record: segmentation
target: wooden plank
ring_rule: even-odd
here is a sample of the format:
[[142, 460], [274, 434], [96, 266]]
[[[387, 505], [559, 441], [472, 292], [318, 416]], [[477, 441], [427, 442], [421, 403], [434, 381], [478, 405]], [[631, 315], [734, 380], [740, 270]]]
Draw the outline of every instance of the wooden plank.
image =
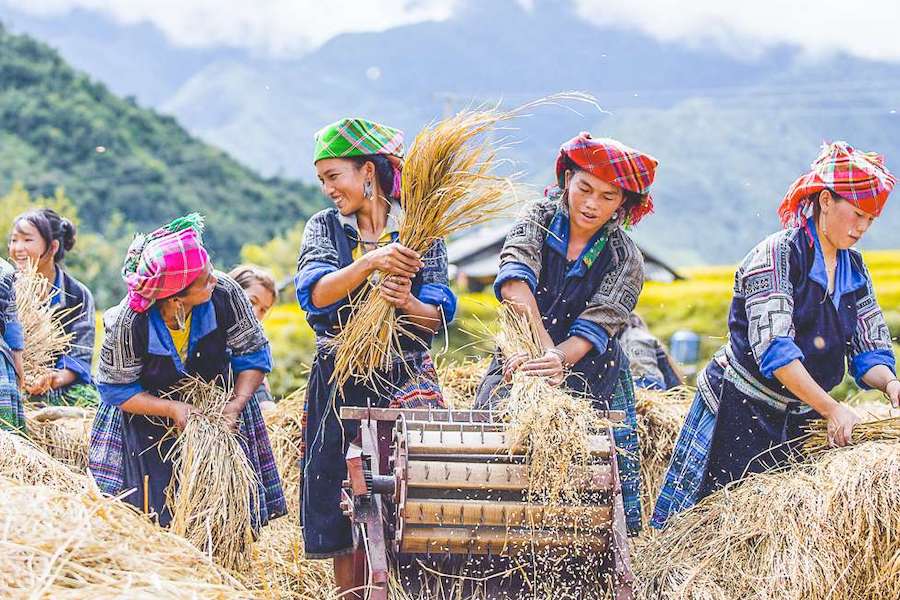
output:
[[[518, 446], [510, 448], [511, 436], [505, 432], [434, 431], [419, 430], [408, 432], [408, 450], [410, 455], [423, 454], [479, 454], [496, 455], [507, 454], [522, 455], [526, 453], [525, 448]], [[592, 454], [601, 457], [609, 457], [610, 443], [608, 437], [604, 435], [591, 436], [589, 442], [592, 448]]]
[[[409, 421], [448, 422], [471, 423], [485, 423], [500, 422], [499, 414], [493, 411], [479, 410], [418, 409], [386, 408], [378, 408], [343, 406], [340, 409], [340, 415], [342, 419], [353, 419], [360, 420], [368, 418], [379, 420], [387, 420], [394, 421], [402, 414]], [[625, 412], [613, 410], [598, 413], [614, 422], [625, 422]]]
[[535, 548], [570, 548], [574, 546], [596, 552], [605, 552], [608, 546], [608, 535], [604, 533], [595, 533], [591, 535], [572, 535], [541, 530], [477, 527], [440, 527], [411, 525], [404, 528], [400, 545], [400, 552], [412, 553], [491, 554], [501, 556], [513, 556], [531, 551]]
[[510, 502], [456, 500], [430, 500], [408, 499], [403, 510], [404, 524], [452, 526], [492, 526], [508, 528], [575, 529], [608, 529], [611, 521], [612, 507], [607, 505], [558, 506], [550, 507], [545, 505]]
[[[501, 464], [411, 460], [407, 467], [407, 485], [411, 488], [451, 489], [481, 491], [515, 491], [528, 489], [527, 466], [520, 464]], [[587, 473], [583, 474], [585, 490], [607, 491], [611, 489], [611, 477], [609, 465], [592, 465]]]

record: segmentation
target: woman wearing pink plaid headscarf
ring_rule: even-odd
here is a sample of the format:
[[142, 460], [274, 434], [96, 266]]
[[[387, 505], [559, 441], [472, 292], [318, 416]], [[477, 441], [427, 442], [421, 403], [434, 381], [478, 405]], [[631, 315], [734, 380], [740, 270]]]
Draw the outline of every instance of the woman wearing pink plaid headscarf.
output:
[[849, 444], [858, 415], [829, 395], [849, 371], [860, 387], [881, 389], [897, 408], [900, 394], [890, 334], [873, 290], [873, 285], [861, 254], [853, 248], [881, 213], [896, 182], [879, 154], [862, 152], [840, 141], [825, 145], [809, 170], [790, 186], [777, 211], [786, 229], [767, 237], [747, 255], [736, 272], [734, 295], [728, 320], [729, 340], [698, 376], [698, 392], [681, 430], [651, 523], [660, 528], [673, 515], [720, 488], [747, 475], [782, 466], [802, 451], [799, 442], [811, 420], [826, 419], [829, 442], [837, 447]]
[[104, 316], [106, 332], [97, 377], [102, 400], [92, 429], [89, 462], [91, 471], [102, 491], [112, 495], [135, 489], [123, 499], [141, 508], [145, 494], [161, 525], [167, 525], [171, 517], [165, 503], [165, 491], [173, 474], [169, 451], [175, 439], [165, 434], [171, 425], [182, 429], [193, 413], [190, 405], [165, 395], [185, 377], [194, 375], [210, 382], [219, 378], [233, 383], [232, 398], [224, 410], [258, 476], [260, 504], [255, 528], [286, 512], [284, 496], [260, 409], [253, 395], [272, 365], [268, 341], [243, 290], [225, 274], [214, 272], [202, 243], [203, 219], [195, 213], [176, 220], [146, 236], [139, 236], [129, 249], [122, 274], [129, 290], [124, 301]]

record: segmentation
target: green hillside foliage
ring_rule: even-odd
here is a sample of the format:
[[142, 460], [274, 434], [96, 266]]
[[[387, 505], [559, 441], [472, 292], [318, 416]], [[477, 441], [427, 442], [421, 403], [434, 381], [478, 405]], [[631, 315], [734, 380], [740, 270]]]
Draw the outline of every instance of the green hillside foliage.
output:
[[137, 106], [133, 100], [116, 98], [107, 88], [68, 66], [54, 50], [28, 37], [10, 34], [0, 26], [0, 194], [19, 182], [33, 195], [52, 197], [60, 187], [77, 208], [82, 230], [107, 237], [110, 223], [118, 230], [124, 222], [139, 230], [149, 230], [181, 214], [196, 210], [206, 215], [208, 222], [206, 240], [220, 267], [229, 267], [238, 260], [241, 247], [247, 243], [263, 243], [287, 230], [318, 208], [322, 198], [314, 187], [276, 177], [263, 178], [219, 150], [195, 139], [172, 118]]

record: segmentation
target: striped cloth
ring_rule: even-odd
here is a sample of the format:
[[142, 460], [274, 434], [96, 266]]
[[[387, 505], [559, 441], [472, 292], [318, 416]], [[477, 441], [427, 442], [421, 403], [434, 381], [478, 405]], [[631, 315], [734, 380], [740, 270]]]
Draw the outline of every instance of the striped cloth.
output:
[[580, 168], [606, 182], [628, 191], [643, 196], [642, 201], [632, 207], [625, 221], [625, 225], [635, 225], [647, 214], [653, 212], [653, 202], [649, 192], [654, 179], [658, 161], [653, 157], [631, 148], [614, 139], [606, 138], [593, 138], [589, 132], [583, 132], [561, 146], [556, 164], [557, 181], [560, 188], [565, 188], [565, 173], [569, 166], [568, 161], [572, 162]]
[[122, 272], [122, 276], [128, 288], [129, 306], [137, 312], [146, 312], [156, 300], [170, 297], [190, 286], [205, 269], [210, 261], [208, 255], [202, 244], [203, 219], [198, 213], [192, 213], [154, 231], [146, 236], [137, 236], [128, 250]]
[[669, 519], [677, 513], [694, 505], [698, 500], [700, 490], [704, 480], [716, 421], [716, 414], [711, 410], [702, 396], [702, 392], [698, 391], [677, 439], [666, 475], [658, 497], [650, 523], [653, 528], [662, 529]]
[[780, 205], [778, 213], [785, 227], [801, 226], [804, 218], [809, 215], [809, 196], [828, 188], [861, 210], [875, 217], [879, 216], [896, 182], [895, 178], [885, 166], [883, 155], [858, 151], [844, 141], [836, 141], [830, 144], [824, 144], [819, 155], [811, 165], [811, 171], [798, 178], [789, 188]]
[[620, 410], [626, 412], [625, 426], [613, 427], [613, 435], [616, 444], [618, 469], [622, 490], [627, 529], [630, 535], [637, 535], [642, 529], [640, 490], [641, 481], [640, 470], [640, 453], [633, 381], [628, 367], [619, 369], [618, 380], [609, 406], [610, 410]]
[[15, 369], [5, 353], [0, 352], [0, 429], [25, 433], [26, 429], [24, 406], [18, 387]]

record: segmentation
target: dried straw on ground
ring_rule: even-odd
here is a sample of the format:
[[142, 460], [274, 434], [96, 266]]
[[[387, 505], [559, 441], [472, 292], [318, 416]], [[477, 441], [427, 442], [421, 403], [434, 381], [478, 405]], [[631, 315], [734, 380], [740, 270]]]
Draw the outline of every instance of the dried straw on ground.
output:
[[676, 441], [693, 398], [695, 390], [689, 387], [680, 387], [667, 391], [660, 391], [635, 388], [638, 435], [640, 440], [641, 502], [644, 521], [648, 521], [670, 460]]
[[491, 361], [489, 359], [469, 360], [458, 363], [445, 363], [438, 366], [437, 370], [442, 394], [448, 408], [457, 410], [470, 409], [474, 405], [477, 388], [483, 377]]
[[228, 390], [198, 378], [188, 378], [168, 394], [194, 406], [196, 410], [189, 418], [184, 430], [180, 433], [172, 449], [173, 478], [166, 492], [168, 505], [172, 514], [171, 531], [185, 538], [226, 568], [239, 569], [248, 562], [252, 535], [251, 520], [259, 501], [257, 476], [237, 437], [230, 429], [222, 411], [231, 396]]
[[53, 286], [44, 276], [37, 272], [36, 265], [31, 264], [27, 269], [17, 274], [14, 284], [18, 317], [23, 329], [24, 336], [23, 365], [26, 381], [33, 381], [51, 372], [58, 356], [65, 353], [69, 348], [73, 336], [65, 332], [64, 323], [74, 310], [70, 309], [57, 311], [50, 303]]
[[210, 561], [183, 539], [160, 528], [120, 501], [101, 496], [95, 487], [79, 493], [57, 489], [48, 485], [25, 485], [0, 477], [0, 504], [4, 507], [0, 519], [0, 598], [122, 598], [156, 600], [160, 598], [248, 598], [252, 595], [233, 577]]
[[[852, 443], [857, 444], [872, 441], [891, 441], [900, 442], [900, 416], [878, 420], [862, 422], [854, 426], [852, 433]], [[828, 441], [827, 424], [826, 420], [815, 420], [809, 427], [810, 435], [804, 443], [804, 450], [811, 454], [829, 450], [831, 446]]]
[[[418, 134], [411, 147], [402, 172], [402, 196], [404, 215], [399, 227], [399, 242], [423, 256], [435, 241], [444, 239], [451, 234], [492, 219], [508, 210], [516, 202], [511, 180], [494, 175], [497, 159], [490, 143], [483, 140], [502, 122], [513, 117], [518, 113], [495, 110], [466, 110], [426, 128]], [[396, 356], [402, 355], [398, 335], [411, 325], [398, 317], [395, 309], [375, 292], [379, 283], [375, 282], [369, 293], [360, 301], [353, 316], [334, 340], [336, 347], [334, 379], [341, 386], [351, 378], [373, 381], [378, 369], [387, 370]]]
[[[600, 433], [608, 424], [605, 419], [600, 418], [588, 399], [571, 395], [560, 386], [552, 386], [547, 379], [518, 372], [513, 375], [508, 395], [499, 401], [499, 411], [508, 422], [513, 447], [527, 447], [527, 461], [529, 472], [529, 493], [551, 504], [577, 500], [580, 495], [577, 473], [587, 468], [591, 461], [590, 436]], [[543, 354], [538, 331], [539, 324], [506, 303], [498, 308], [499, 328], [496, 339], [503, 356], [510, 356], [517, 352], [524, 352], [534, 359]]]
[[644, 599], [761, 600], [841, 599], [846, 600], [895, 600], [900, 586], [900, 546], [897, 539], [900, 523], [897, 501], [900, 497], [900, 442], [867, 442], [851, 448], [823, 452], [816, 460], [784, 472], [752, 476], [739, 485], [714, 494], [676, 518], [661, 534], [651, 538], [638, 555], [636, 574]]
[[85, 489], [90, 483], [87, 476], [54, 459], [32, 442], [14, 433], [0, 429], [0, 477], [25, 485], [41, 485], [68, 492], [79, 492]]
[[331, 562], [323, 560], [308, 560], [304, 558], [302, 534], [298, 516], [293, 514], [274, 520], [262, 529], [259, 540], [254, 544], [252, 562], [249, 568], [241, 575], [241, 579], [255, 591], [254, 597], [263, 600], [336, 600], [337, 596], [335, 589]]
[[88, 457], [90, 430], [97, 410], [93, 408], [50, 406], [41, 409], [26, 411], [27, 433], [28, 437], [53, 457], [81, 472], [86, 472], [88, 464]]
[[299, 504], [300, 486], [302, 482], [302, 472], [300, 466], [303, 438], [303, 413], [305, 398], [305, 389], [302, 388], [282, 399], [266, 418], [267, 430], [286, 499], [290, 515], [299, 515], [300, 509]]

